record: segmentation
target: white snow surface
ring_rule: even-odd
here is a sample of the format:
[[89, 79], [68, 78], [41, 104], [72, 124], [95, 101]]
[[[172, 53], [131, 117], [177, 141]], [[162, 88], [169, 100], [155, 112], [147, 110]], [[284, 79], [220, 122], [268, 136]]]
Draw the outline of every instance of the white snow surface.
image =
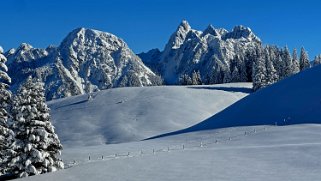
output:
[[52, 101], [48, 102], [51, 109], [52, 120], [61, 141], [65, 147], [97, 145], [124, 142], [140, 140], [168, 132], [174, 131], [188, 127], [198, 123], [204, 120], [231, 105], [251, 92], [251, 83], [233, 83], [229, 84], [206, 86], [172, 86], [124, 88], [111, 89], [92, 93], [89, 101], [87, 95], [82, 95]]
[[240, 126], [265, 125], [275, 125], [304, 124], [308, 123], [319, 124], [321, 123], [321, 66], [316, 66], [316, 67], [308, 69], [288, 78], [278, 82], [264, 89], [258, 91], [232, 105], [223, 111], [194, 126], [191, 127], [172, 134], [201, 130]]
[[[156, 181], [173, 180], [223, 180], [234, 181], [244, 180], [251, 181], [262, 180], [269, 181], [282, 180], [286, 181], [317, 180], [321, 179], [321, 139], [321, 125], [304, 124], [306, 125], [276, 126], [238, 127], [206, 131], [202, 131], [169, 137], [146, 141], [78, 148], [66, 149], [63, 154], [66, 163], [75, 160], [75, 164], [70, 168], [52, 173], [26, 178], [21, 180], [45, 180], [49, 181], [64, 180], [109, 180], [118, 181], [129, 180], [133, 181], [150, 180]], [[116, 153], [120, 155], [116, 158], [106, 156]], [[198, 146], [202, 139], [204, 143], [203, 147]], [[158, 150], [154, 155], [152, 149]], [[129, 156], [121, 156], [129, 153], [126, 152], [130, 152]], [[180, 148], [185, 143], [185, 149]], [[106, 155], [103, 161], [101, 155]], [[91, 161], [88, 161], [88, 156], [91, 156]], [[230, 140], [227, 140], [228, 137], [234, 137]], [[170, 151], [166, 151], [169, 145]], [[143, 154], [140, 154], [140, 150], [143, 150]], [[249, 133], [245, 136], [245, 131]], [[213, 142], [218, 139], [218, 143]]]

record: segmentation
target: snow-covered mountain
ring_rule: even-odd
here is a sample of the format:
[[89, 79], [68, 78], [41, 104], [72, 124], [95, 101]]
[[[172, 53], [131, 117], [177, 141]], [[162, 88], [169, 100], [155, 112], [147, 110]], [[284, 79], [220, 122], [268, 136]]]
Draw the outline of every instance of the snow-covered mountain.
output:
[[78, 28], [71, 32], [62, 42], [59, 47], [55, 47], [51, 46], [46, 49], [40, 49], [34, 48], [30, 45], [24, 43], [16, 49], [9, 50], [6, 54], [8, 61], [9, 73], [12, 78], [13, 82], [12, 88], [15, 90], [29, 75], [32, 75], [45, 83], [46, 93], [47, 100], [58, 98], [71, 96], [115, 87], [134, 86], [144, 86], [159, 85], [162, 83], [161, 79], [145, 66], [139, 57], [134, 54], [123, 40], [109, 33], [102, 32], [95, 30], [82, 28]]
[[[179, 78], [184, 74], [191, 76], [192, 72], [196, 71], [200, 71], [203, 82], [208, 83], [221, 83], [230, 81], [232, 72], [236, 66], [231, 62], [238, 57], [245, 57], [246, 52], [261, 45], [261, 40], [250, 30], [252, 29], [242, 26], [235, 26], [231, 32], [224, 29], [214, 28], [211, 24], [203, 31], [194, 30], [190, 26], [187, 21], [184, 20], [178, 27], [176, 31], [172, 34], [167, 44], [162, 52], [154, 49], [146, 53], [139, 54], [143, 61], [147, 65], [156, 72], [160, 73], [167, 84], [176, 84], [179, 82]], [[246, 67], [246, 62], [241, 62], [244, 69], [253, 67]]]

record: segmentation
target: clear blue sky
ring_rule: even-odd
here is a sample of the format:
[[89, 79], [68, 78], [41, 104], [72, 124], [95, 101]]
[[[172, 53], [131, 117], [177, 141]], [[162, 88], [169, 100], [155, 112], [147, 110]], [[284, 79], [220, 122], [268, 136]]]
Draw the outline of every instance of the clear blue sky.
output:
[[0, 2], [1, 11], [0, 44], [7, 50], [24, 42], [30, 43], [35, 47], [45, 48], [50, 44], [58, 45], [70, 31], [78, 27], [92, 28], [112, 33], [124, 39], [136, 53], [154, 48], [163, 49], [170, 36], [182, 20], [186, 19], [194, 29], [203, 30], [210, 24], [216, 27], [222, 27], [230, 30], [236, 25], [243, 25], [248, 26], [262, 39], [265, 44], [274, 44], [291, 48], [304, 46], [308, 50], [311, 60], [316, 54], [321, 53], [321, 2], [308, 0], [303, 1], [283, 0], [234, 0], [224, 1], [208, 0], [204, 1], [200, 0], [46, 0], [7, 0]]

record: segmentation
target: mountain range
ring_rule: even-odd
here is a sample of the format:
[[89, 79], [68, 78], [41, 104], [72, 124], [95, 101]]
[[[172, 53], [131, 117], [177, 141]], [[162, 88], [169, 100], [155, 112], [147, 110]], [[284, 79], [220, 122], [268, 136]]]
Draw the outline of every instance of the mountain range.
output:
[[261, 40], [250, 30], [252, 29], [242, 26], [235, 26], [231, 32], [221, 28], [214, 28], [211, 24], [203, 31], [193, 30], [186, 20], [182, 22], [171, 36], [163, 51], [156, 49], [154, 49], [146, 53], [139, 54], [145, 64], [149, 66], [154, 71], [161, 75], [165, 81], [166, 84], [178, 84], [181, 76], [185, 74], [190, 75], [195, 71], [199, 71], [202, 79], [208, 84], [230, 82], [231, 71], [233, 71], [232, 62], [236, 57], [244, 57], [247, 51], [253, 50], [257, 47], [261, 45]]
[[55, 99], [93, 92], [109, 88], [122, 87], [166, 85], [174, 85], [181, 84], [182, 77], [192, 77], [193, 73], [197, 73], [200, 84], [212, 84], [232, 82], [252, 82], [252, 77], [253, 59], [246, 57], [248, 52], [253, 52], [262, 45], [261, 40], [252, 32], [250, 28], [242, 26], [236, 26], [230, 31], [220, 28], [214, 28], [211, 24], [203, 31], [192, 29], [188, 22], [184, 20], [179, 25], [175, 32], [171, 36], [163, 51], [154, 48], [146, 53], [135, 54], [123, 40], [112, 34], [90, 29], [80, 28], [74, 30], [68, 34], [58, 47], [50, 46], [45, 49], [34, 48], [30, 45], [25, 43], [21, 44], [17, 49], [11, 49], [4, 54], [8, 60], [9, 74], [12, 79], [12, 83], [11, 87], [14, 92], [29, 75], [45, 83], [46, 95], [47, 100]]

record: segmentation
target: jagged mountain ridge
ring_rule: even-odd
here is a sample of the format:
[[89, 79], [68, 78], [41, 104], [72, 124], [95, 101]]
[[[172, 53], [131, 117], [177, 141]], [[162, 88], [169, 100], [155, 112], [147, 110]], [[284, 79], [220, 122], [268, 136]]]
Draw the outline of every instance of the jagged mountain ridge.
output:
[[161, 79], [148, 68], [144, 64], [138, 56], [134, 54], [123, 40], [112, 34], [90, 29], [78, 28], [71, 32], [62, 42], [59, 47], [50, 46], [45, 49], [40, 49], [34, 48], [30, 45], [24, 43], [16, 49], [11, 49], [5, 54], [8, 59], [9, 74], [13, 79], [12, 89], [16, 90], [25, 79], [30, 75], [45, 83], [46, 93], [47, 100], [71, 96], [114, 87], [135, 86], [145, 86], [158, 85], [162, 84]]
[[[221, 83], [228, 82], [233, 71], [233, 67], [231, 67], [232, 61], [237, 56], [244, 57], [247, 51], [255, 48], [261, 45], [261, 40], [250, 30], [252, 29], [242, 26], [235, 26], [231, 32], [221, 28], [215, 28], [210, 24], [203, 32], [192, 29], [188, 22], [184, 20], [170, 38], [163, 51], [156, 50], [154, 49], [146, 53], [138, 54], [146, 64], [153, 70], [161, 74], [167, 84], [179, 84], [179, 78], [184, 74], [191, 75], [193, 71], [200, 71], [203, 80], [208, 83]], [[221, 75], [223, 72], [230, 75]]]

